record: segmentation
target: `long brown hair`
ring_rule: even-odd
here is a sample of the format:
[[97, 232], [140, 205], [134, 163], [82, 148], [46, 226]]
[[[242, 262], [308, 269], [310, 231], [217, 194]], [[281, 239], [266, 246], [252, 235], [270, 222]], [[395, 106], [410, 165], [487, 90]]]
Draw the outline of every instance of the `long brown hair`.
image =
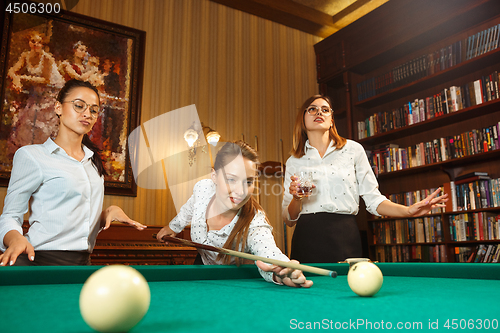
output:
[[[246, 247], [250, 224], [258, 211], [263, 211], [262, 207], [261, 207], [252, 195], [241, 208], [239, 217], [228, 238], [223, 247], [229, 249], [240, 251], [244, 251]], [[249, 145], [242, 141], [237, 141], [235, 142], [229, 142], [224, 145], [217, 154], [214, 164], [214, 169], [216, 172], [225, 166], [235, 158], [241, 154], [245, 158], [259, 165], [259, 160], [257, 152]], [[223, 264], [228, 265], [231, 261], [231, 257], [223, 254], [219, 254], [217, 260], [222, 261]], [[239, 265], [244, 261], [240, 258], [235, 258], [237, 266]], [[265, 220], [269, 223], [266, 215]]]
[[330, 139], [334, 141], [337, 149], [341, 149], [346, 143], [346, 139], [340, 136], [337, 131], [334, 120], [333, 115], [333, 107], [329, 97], [322, 95], [315, 95], [308, 98], [302, 105], [297, 115], [296, 120], [294, 127], [293, 134], [293, 145], [292, 149], [290, 153], [293, 157], [299, 158], [305, 155], [305, 144], [308, 138], [304, 120], [304, 117], [307, 107], [309, 107], [314, 100], [318, 99], [322, 99], [327, 102], [332, 110], [332, 124], [329, 130], [329, 135]]

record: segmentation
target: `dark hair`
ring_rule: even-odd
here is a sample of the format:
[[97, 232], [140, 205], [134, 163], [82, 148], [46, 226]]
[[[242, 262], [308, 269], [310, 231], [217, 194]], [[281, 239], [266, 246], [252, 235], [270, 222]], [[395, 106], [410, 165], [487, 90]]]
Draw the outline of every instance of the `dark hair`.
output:
[[[98, 97], [100, 105], [100, 97], [97, 88], [90, 83], [86, 81], [82, 81], [75, 79], [71, 79], [66, 82], [59, 92], [56, 98], [58, 102], [62, 103], [72, 90], [78, 88], [82, 87], [90, 89], [94, 91]], [[98, 146], [91, 141], [87, 134], [84, 134], [82, 142], [83, 146], [84, 145], [94, 152], [92, 157], [92, 161], [98, 172], [100, 176], [107, 175], [107, 173], [104, 167]]]
[[[250, 224], [258, 211], [263, 211], [262, 208], [253, 196], [251, 196], [241, 209], [240, 215], [227, 240], [223, 247], [229, 249], [240, 251], [244, 251], [246, 247]], [[242, 141], [237, 141], [235, 142], [228, 142], [218, 151], [214, 164], [214, 170], [218, 171], [233, 160], [238, 156], [241, 155], [245, 158], [259, 165], [259, 160], [257, 152], [249, 145]], [[220, 253], [217, 258], [225, 264], [230, 264], [231, 257]], [[243, 260], [239, 258], [235, 258], [237, 266], [241, 264]], [[266, 216], [266, 221], [269, 222]]]
[[[313, 101], [317, 99], [322, 99], [327, 102], [333, 111], [333, 107], [329, 97], [322, 95], [313, 95], [306, 100], [301, 107], [297, 115], [297, 116], [293, 131], [293, 147], [291, 151], [291, 155], [297, 158], [304, 156], [305, 152], [304, 150], [305, 144], [308, 138], [307, 136], [307, 132], [304, 121], [304, 115], [308, 106], [310, 106]], [[337, 131], [332, 113], [332, 125], [329, 129], [329, 135], [330, 139], [334, 141], [337, 149], [341, 149], [346, 143], [346, 139], [340, 136]]]

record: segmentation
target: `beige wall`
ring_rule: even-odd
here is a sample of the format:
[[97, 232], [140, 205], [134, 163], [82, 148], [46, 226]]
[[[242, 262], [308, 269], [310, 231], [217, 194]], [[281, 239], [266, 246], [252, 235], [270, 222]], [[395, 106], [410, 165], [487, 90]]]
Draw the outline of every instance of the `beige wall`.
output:
[[[80, 0], [73, 12], [146, 31], [146, 48], [141, 121], [145, 122], [163, 113], [195, 103], [201, 121], [219, 132], [224, 140], [232, 140], [244, 138], [253, 146], [257, 136], [261, 161], [279, 161], [279, 143], [282, 138], [286, 159], [291, 146], [291, 132], [297, 107], [310, 95], [317, 92], [315, 61], [313, 46], [320, 38], [205, 0]], [[115, 204], [121, 206], [130, 217], [148, 225], [164, 225], [177, 214], [169, 190], [146, 190], [139, 187], [137, 197], [106, 196], [104, 206]], [[260, 199], [279, 235], [282, 231], [279, 216], [280, 198], [271, 195]], [[6, 193], [6, 188], [0, 188], [2, 203]], [[269, 179], [270, 183], [278, 183], [276, 179]]]

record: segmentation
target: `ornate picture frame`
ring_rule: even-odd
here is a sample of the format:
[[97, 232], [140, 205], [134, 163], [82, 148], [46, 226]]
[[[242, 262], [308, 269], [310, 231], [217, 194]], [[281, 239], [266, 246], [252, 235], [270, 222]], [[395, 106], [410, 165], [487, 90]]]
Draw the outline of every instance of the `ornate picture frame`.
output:
[[61, 10], [59, 14], [22, 13], [4, 12], [0, 53], [0, 185], [7, 187], [12, 167], [12, 161], [15, 151], [23, 145], [43, 143], [49, 136], [54, 136], [58, 127], [58, 120], [53, 109], [57, 93], [67, 80], [74, 78], [92, 82], [99, 90], [102, 108], [102, 112], [89, 135], [92, 141], [99, 146], [105, 167], [108, 174], [105, 178], [105, 194], [136, 196], [137, 187], [135, 183], [130, 162], [127, 141], [128, 136], [140, 123], [142, 88], [146, 32]]

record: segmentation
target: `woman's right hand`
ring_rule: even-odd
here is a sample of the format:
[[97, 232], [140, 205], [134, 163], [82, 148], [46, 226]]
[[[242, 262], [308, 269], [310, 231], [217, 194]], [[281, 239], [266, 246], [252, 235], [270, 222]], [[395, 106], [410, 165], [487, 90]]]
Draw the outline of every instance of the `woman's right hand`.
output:
[[[300, 178], [296, 175], [293, 175], [290, 177], [291, 181], [289, 189], [289, 193], [293, 196], [294, 199], [299, 201], [303, 199], [304, 195], [300, 196], [298, 193], [298, 188], [300, 184], [299, 179]], [[311, 188], [315, 188], [316, 187], [313, 183]], [[304, 197], [308, 197], [311, 194], [309, 194]]]
[[28, 241], [25, 237], [15, 230], [11, 230], [5, 235], [4, 239], [4, 243], [7, 248], [5, 252], [0, 255], [0, 266], [13, 265], [16, 261], [19, 255], [25, 253], [27, 254], [30, 261], [34, 261], [35, 253], [34, 248]]
[[299, 180], [299, 177], [295, 175], [293, 175], [290, 177], [291, 181], [289, 189], [289, 193], [297, 200], [301, 200], [301, 197], [299, 197], [297, 191], [298, 187], [300, 184], [298, 180]]
[[158, 241], [168, 244], [168, 242], [162, 240], [163, 237], [166, 236], [175, 237], [176, 235], [176, 234], [168, 225], [164, 227], [157, 233], [157, 237]]

